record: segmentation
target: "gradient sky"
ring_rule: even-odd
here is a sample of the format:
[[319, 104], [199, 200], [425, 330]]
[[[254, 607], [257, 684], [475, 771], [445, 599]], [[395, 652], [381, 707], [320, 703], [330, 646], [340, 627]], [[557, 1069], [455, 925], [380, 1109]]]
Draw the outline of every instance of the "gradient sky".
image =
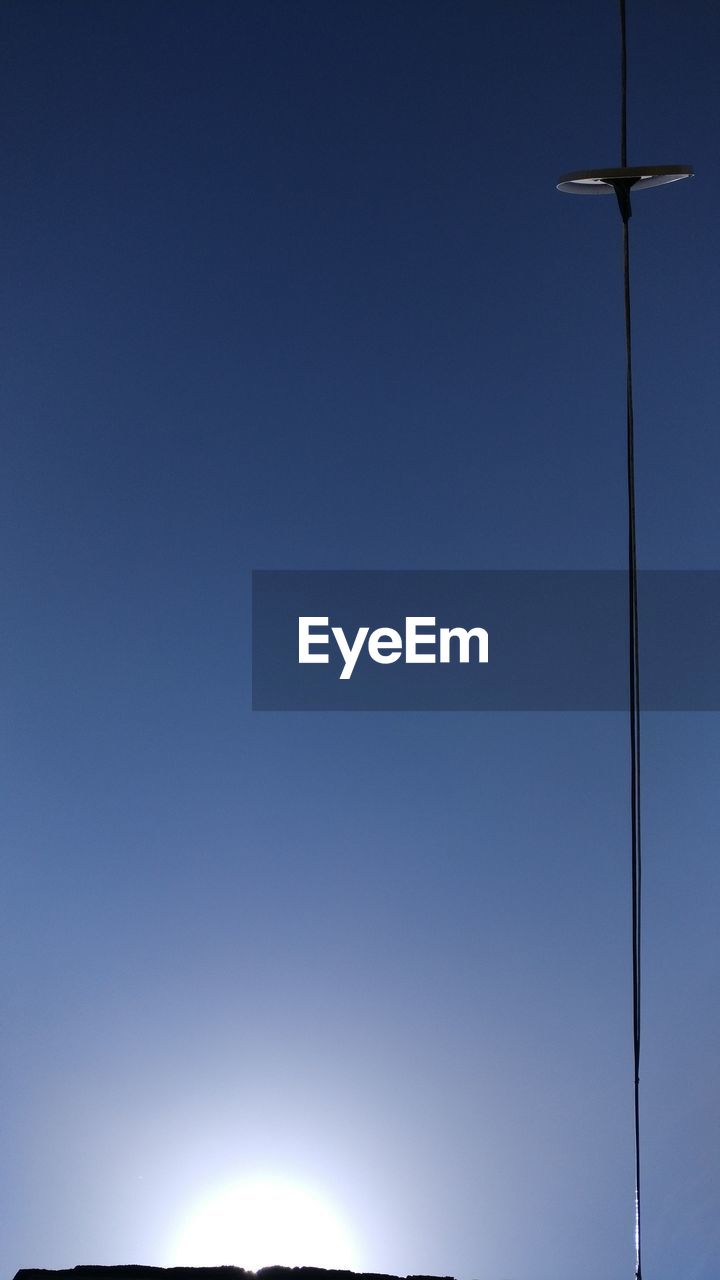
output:
[[[468, 1280], [600, 1280], [633, 1274], [633, 1176], [627, 720], [621, 714], [254, 714], [250, 711], [249, 596], [251, 568], [623, 568], [625, 552], [624, 397], [620, 224], [612, 201], [576, 201], [554, 190], [561, 172], [618, 161], [618, 29], [615, 0], [447, 0], [7, 0], [2, 9], [3, 346], [1, 506], [3, 575], [3, 840], [2, 1267], [169, 1261], [177, 1225], [209, 1190], [264, 1170], [326, 1193], [352, 1224], [364, 1269], [449, 1274]], [[693, 162], [696, 179], [636, 197], [633, 226], [639, 548], [641, 568], [718, 568], [718, 92], [720, 9], [710, 1], [630, 0], [630, 163]], [[720, 1255], [717, 972], [719, 716], [655, 714], [644, 718], [645, 922], [642, 1093], [646, 1276], [653, 1280], [717, 1280]]]

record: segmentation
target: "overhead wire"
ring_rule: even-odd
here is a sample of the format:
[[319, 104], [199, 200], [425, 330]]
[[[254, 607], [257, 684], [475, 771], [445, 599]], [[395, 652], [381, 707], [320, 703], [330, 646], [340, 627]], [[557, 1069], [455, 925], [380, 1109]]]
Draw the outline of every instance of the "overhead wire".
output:
[[[633, 398], [629, 220], [631, 215], [629, 186], [615, 188], [622, 219], [624, 304], [626, 359], [626, 421], [628, 520], [628, 617], [631, 851], [632, 973], [634, 1098], [635, 1211], [635, 1278], [642, 1280], [640, 1120], [639, 1089], [641, 1010], [642, 845], [641, 838], [640, 694], [638, 600]], [[620, 91], [620, 116], [621, 168], [627, 168], [627, 44], [625, 0], [620, 0], [621, 58]]]

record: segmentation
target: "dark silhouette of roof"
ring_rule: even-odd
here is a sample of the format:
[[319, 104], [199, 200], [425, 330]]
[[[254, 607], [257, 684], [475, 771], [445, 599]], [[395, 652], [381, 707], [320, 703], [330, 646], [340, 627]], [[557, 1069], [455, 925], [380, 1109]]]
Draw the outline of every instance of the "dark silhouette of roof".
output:
[[438, 1277], [415, 1275], [397, 1277], [379, 1273], [356, 1273], [349, 1270], [338, 1270], [318, 1268], [308, 1266], [296, 1267], [274, 1266], [264, 1267], [256, 1272], [233, 1266], [211, 1267], [165, 1267], [134, 1265], [98, 1266], [82, 1265], [67, 1269], [22, 1268], [17, 1272], [14, 1280], [247, 1280], [330, 1280], [455, 1280], [450, 1276]]

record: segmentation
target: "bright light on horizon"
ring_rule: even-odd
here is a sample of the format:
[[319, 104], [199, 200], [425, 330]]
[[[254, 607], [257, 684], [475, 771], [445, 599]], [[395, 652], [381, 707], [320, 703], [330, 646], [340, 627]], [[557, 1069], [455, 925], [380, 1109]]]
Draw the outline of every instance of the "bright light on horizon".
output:
[[215, 1190], [192, 1208], [173, 1245], [171, 1266], [210, 1266], [235, 1265], [253, 1271], [272, 1265], [303, 1266], [359, 1270], [356, 1245], [349, 1227], [327, 1198], [310, 1189], [274, 1176], [262, 1176], [247, 1178]]

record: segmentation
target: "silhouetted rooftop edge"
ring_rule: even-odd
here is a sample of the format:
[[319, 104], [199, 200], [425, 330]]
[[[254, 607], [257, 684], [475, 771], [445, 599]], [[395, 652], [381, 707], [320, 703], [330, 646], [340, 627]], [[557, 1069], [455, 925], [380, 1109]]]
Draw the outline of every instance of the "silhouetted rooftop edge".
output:
[[263, 1280], [347, 1280], [351, 1277], [355, 1280], [455, 1280], [451, 1276], [436, 1277], [415, 1274], [401, 1277], [378, 1273], [318, 1268], [309, 1266], [292, 1267], [280, 1266], [265, 1266], [256, 1272], [235, 1266], [203, 1267], [173, 1267], [145, 1266], [138, 1263], [113, 1266], [80, 1265], [65, 1269], [25, 1268], [18, 1270], [13, 1280], [38, 1280], [42, 1277], [73, 1278], [83, 1277], [87, 1280], [112, 1280], [113, 1276], [120, 1280], [157, 1280], [164, 1275], [176, 1280], [234, 1280], [241, 1280], [245, 1277], [259, 1277]]

